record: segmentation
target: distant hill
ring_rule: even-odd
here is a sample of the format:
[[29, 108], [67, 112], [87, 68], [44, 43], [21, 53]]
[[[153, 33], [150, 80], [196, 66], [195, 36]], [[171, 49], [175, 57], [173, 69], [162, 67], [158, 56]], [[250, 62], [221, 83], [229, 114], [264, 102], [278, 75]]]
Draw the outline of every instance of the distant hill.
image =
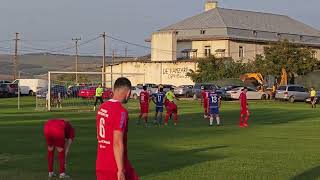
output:
[[[21, 71], [21, 76], [24, 78], [29, 78], [35, 76], [33, 75], [38, 75], [45, 74], [49, 71], [75, 71], [75, 57], [70, 55], [52, 54], [28, 54], [24, 55], [20, 55], [18, 60], [19, 64], [19, 71]], [[79, 71], [100, 71], [100, 67], [102, 66], [102, 57], [96, 56], [79, 56], [79, 66], [78, 64]], [[0, 55], [0, 79], [12, 79], [13, 66], [12, 55]], [[130, 57], [128, 58], [124, 58], [115, 58], [115, 62], [118, 62], [126, 60], [134, 60]], [[112, 59], [110, 57], [106, 57], [106, 63], [111, 63]]]

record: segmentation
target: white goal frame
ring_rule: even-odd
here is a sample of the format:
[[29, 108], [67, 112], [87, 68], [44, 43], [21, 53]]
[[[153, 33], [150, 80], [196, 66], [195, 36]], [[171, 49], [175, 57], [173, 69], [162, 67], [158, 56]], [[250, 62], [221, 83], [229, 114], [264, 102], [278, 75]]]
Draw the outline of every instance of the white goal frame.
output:
[[[145, 73], [113, 73], [95, 72], [73, 72], [55, 71], [48, 71], [48, 92], [47, 92], [49, 95], [48, 101], [48, 105], [47, 110], [50, 111], [51, 111], [51, 75], [54, 74], [74, 74], [79, 75], [77, 74], [94, 75], [101, 75], [102, 79], [101, 83], [106, 84], [106, 75], [111, 75], [111, 80], [113, 75], [120, 75], [122, 77], [128, 76], [132, 76], [136, 75], [139, 76], [143, 76], [143, 83], [145, 83]], [[111, 81], [111, 89], [113, 85], [113, 84], [112, 80]]]

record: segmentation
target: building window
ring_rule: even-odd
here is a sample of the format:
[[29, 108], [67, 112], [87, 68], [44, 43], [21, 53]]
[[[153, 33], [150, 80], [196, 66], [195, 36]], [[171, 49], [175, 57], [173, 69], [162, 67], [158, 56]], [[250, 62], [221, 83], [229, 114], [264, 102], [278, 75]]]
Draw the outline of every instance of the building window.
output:
[[205, 46], [204, 50], [205, 56], [206, 57], [212, 56], [211, 55], [211, 46]]
[[280, 40], [281, 38], [281, 34], [279, 33], [277, 33], [277, 36]]
[[257, 37], [257, 31], [254, 30], [253, 32], [253, 36], [256, 37]]
[[300, 41], [303, 41], [303, 35], [300, 35]]
[[179, 31], [175, 31], [175, 34], [178, 35], [179, 33]]
[[206, 32], [206, 30], [202, 30], [201, 29], [200, 34], [205, 34]]
[[239, 46], [239, 58], [244, 58], [244, 50], [243, 46]]

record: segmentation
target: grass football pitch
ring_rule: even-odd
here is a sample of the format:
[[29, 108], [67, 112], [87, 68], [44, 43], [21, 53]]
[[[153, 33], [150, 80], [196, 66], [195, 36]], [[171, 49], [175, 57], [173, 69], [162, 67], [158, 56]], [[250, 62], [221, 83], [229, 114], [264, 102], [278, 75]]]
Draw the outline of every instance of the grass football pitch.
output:
[[[309, 105], [302, 103], [291, 104], [286, 102], [256, 101], [249, 102], [252, 115], [250, 119], [250, 128], [241, 130], [238, 126], [239, 112], [239, 104], [235, 102], [224, 102], [221, 111], [221, 115], [224, 125], [220, 127], [208, 127], [207, 122], [202, 117], [202, 109], [197, 101], [178, 101], [180, 122], [177, 127], [170, 126], [163, 128], [150, 127], [146, 129], [135, 125], [139, 111], [137, 101], [131, 101], [127, 106], [130, 115], [129, 126], [129, 158], [142, 180], [249, 180], [280, 180], [285, 179], [294, 180], [305, 179], [309, 180], [320, 179], [320, 109], [311, 109]], [[71, 148], [67, 169], [74, 180], [95, 180], [96, 139], [95, 112], [86, 111], [66, 111], [54, 112], [34, 111], [35, 105], [33, 98], [23, 97], [21, 102], [22, 110], [17, 110], [16, 99], [0, 99], [0, 180], [42, 180], [47, 179], [47, 172], [46, 149], [42, 128], [45, 121], [51, 118], [62, 118], [71, 121], [76, 130], [76, 136], [75, 141]], [[150, 108], [151, 112], [150, 116], [153, 118], [154, 108]]]

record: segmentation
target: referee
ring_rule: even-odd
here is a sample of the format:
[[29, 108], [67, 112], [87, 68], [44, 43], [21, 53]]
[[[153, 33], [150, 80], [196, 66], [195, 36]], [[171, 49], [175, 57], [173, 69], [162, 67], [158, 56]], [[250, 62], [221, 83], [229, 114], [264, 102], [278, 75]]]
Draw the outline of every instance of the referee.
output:
[[98, 102], [99, 99], [101, 105], [103, 102], [103, 96], [102, 98], [103, 92], [103, 87], [102, 89], [101, 85], [100, 83], [96, 89], [95, 98], [94, 108], [94, 112], [96, 110], [96, 106]]

